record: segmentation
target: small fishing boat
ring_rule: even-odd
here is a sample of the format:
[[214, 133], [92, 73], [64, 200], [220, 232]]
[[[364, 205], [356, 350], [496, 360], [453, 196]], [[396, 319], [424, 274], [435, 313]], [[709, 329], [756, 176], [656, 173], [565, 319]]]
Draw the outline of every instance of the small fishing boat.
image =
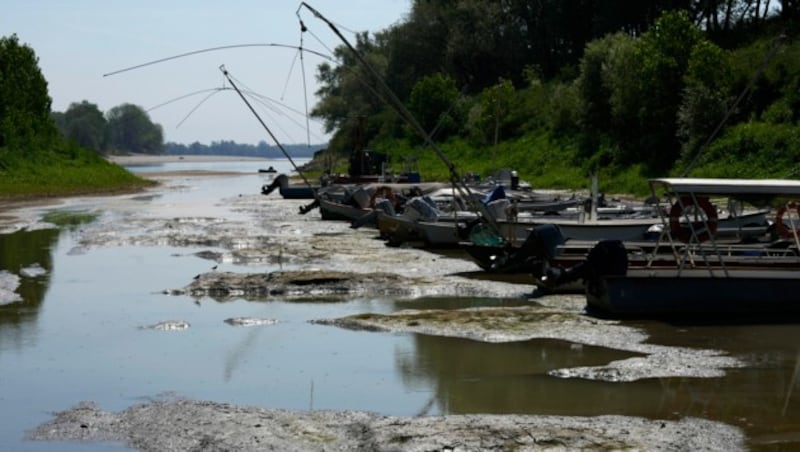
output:
[[[649, 181], [653, 193], [662, 192], [672, 200], [672, 207], [667, 215], [662, 216], [662, 231], [658, 242], [666, 245], [670, 253], [659, 252], [643, 256], [641, 262], [633, 264], [621, 241], [602, 241], [592, 248], [583, 262], [581, 271], [588, 307], [604, 313], [641, 316], [683, 314], [687, 313], [721, 315], [727, 314], [800, 312], [800, 300], [797, 295], [800, 288], [800, 248], [798, 206], [793, 200], [800, 197], [800, 181], [776, 179], [720, 179], [662, 178]], [[723, 197], [743, 200], [764, 205], [780, 203], [775, 218], [775, 230], [780, 237], [779, 246], [746, 244], [733, 249], [715, 238], [719, 222], [713, 199]]]
[[394, 214], [384, 211], [379, 212], [377, 216], [377, 226], [382, 238], [386, 239], [388, 244], [395, 246], [409, 242], [421, 242], [427, 247], [439, 248], [457, 246], [459, 242], [465, 240], [469, 229], [473, 223], [479, 220], [478, 215], [474, 212], [462, 210], [454, 210], [450, 212], [443, 212], [438, 209], [436, 202], [427, 196], [417, 196], [406, 202], [401, 213]]
[[354, 227], [365, 225], [374, 225], [380, 211], [392, 216], [402, 211], [408, 200], [442, 188], [443, 183], [421, 183], [415, 184], [391, 183], [389, 184], [333, 185], [321, 189], [318, 193], [318, 198], [320, 213], [323, 220], [329, 220], [350, 221]]

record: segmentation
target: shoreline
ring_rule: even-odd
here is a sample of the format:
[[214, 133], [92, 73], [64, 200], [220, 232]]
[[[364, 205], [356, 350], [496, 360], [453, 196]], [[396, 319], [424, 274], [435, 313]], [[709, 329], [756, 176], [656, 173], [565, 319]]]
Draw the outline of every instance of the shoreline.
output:
[[118, 165], [131, 165], [129, 166], [182, 162], [192, 163], [203, 162], [219, 162], [242, 161], [270, 161], [272, 160], [261, 157], [235, 156], [215, 155], [162, 155], [140, 154], [130, 154], [128, 155], [111, 155], [106, 157], [107, 160]]
[[[129, 189], [89, 190], [85, 192], [64, 194], [25, 194], [6, 196], [0, 195], [0, 208], [3, 212], [0, 216], [0, 228], [19, 220], [18, 215], [13, 215], [13, 211], [28, 208], [60, 205], [64, 200], [74, 198], [104, 196], [114, 196], [129, 193], [134, 193], [147, 190], [147, 187]], [[132, 154], [128, 155], [112, 155], [104, 157], [107, 161], [122, 166], [145, 166], [180, 162], [193, 163], [216, 162], [257, 161], [271, 161], [260, 157], [209, 155], [165, 155]], [[222, 171], [175, 171], [159, 173], [137, 173], [140, 177], [154, 181], [179, 175], [186, 176], [231, 175], [236, 173]]]
[[[27, 439], [41, 441], [118, 442], [133, 449], [150, 450], [180, 449], [259, 450], [267, 446], [284, 450], [417, 450], [542, 449], [549, 448], [584, 449], [745, 450], [746, 435], [738, 426], [687, 416], [673, 419], [599, 415], [590, 417], [475, 413], [434, 416], [389, 416], [350, 410], [285, 410], [181, 398], [156, 399], [117, 410], [102, 406], [87, 393], [71, 408], [65, 408], [31, 432]], [[223, 198], [225, 213], [208, 213], [169, 207], [147, 212], [115, 202], [113, 209], [126, 212], [125, 221], [103, 222], [80, 228], [79, 240], [85, 250], [118, 246], [171, 246], [220, 248], [219, 255], [208, 258], [217, 262], [256, 266], [251, 270], [233, 272], [215, 268], [184, 281], [190, 286], [163, 290], [164, 297], [199, 286], [211, 289], [203, 298], [222, 298], [214, 288], [232, 290], [236, 298], [249, 299], [244, 294], [249, 288], [272, 290], [281, 298], [316, 296], [329, 299], [325, 289], [353, 298], [398, 293], [396, 288], [409, 287], [407, 296], [486, 296], [517, 299], [528, 296], [529, 286], [492, 281], [474, 280], [460, 276], [476, 267], [468, 261], [431, 254], [423, 250], [387, 247], [380, 241], [364, 240], [373, 235], [367, 231], [355, 231], [343, 222], [325, 222], [297, 213], [304, 200], [273, 199], [254, 193]], [[637, 343], [643, 333], [581, 318], [581, 299], [551, 298], [516, 310], [464, 309], [457, 324], [451, 315], [437, 323], [414, 317], [413, 311], [379, 318], [373, 315], [368, 326], [446, 336], [460, 334], [476, 340], [494, 341], [502, 335], [516, 342], [523, 334], [552, 337], [556, 332], [579, 344], [598, 345], [600, 341], [588, 336], [576, 336], [577, 331], [587, 331], [606, 339], [616, 330], [617, 343]], [[630, 375], [641, 378], [643, 372], [677, 362], [692, 370], [717, 357], [699, 354], [700, 363], [685, 359], [687, 353], [673, 354], [663, 348], [638, 350], [657, 359], [627, 359], [628, 366], [574, 368], [574, 375], [562, 371], [558, 378], [579, 378]], [[276, 262], [299, 268], [303, 271], [279, 271], [266, 274], [257, 267]], [[185, 187], [184, 175], [151, 190], [153, 194]], [[131, 156], [140, 161], [166, 160], [178, 156]], [[41, 209], [29, 209], [27, 217], [36, 225]], [[513, 322], [527, 330], [499, 331], [493, 325], [508, 328]], [[331, 326], [343, 327], [343, 321], [333, 320]]]

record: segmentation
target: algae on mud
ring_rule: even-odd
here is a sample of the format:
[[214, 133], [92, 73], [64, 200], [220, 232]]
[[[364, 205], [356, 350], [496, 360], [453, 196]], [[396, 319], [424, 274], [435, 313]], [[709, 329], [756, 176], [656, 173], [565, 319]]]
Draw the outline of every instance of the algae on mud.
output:
[[[596, 366], [556, 368], [551, 376], [579, 377], [566, 380], [627, 382], [656, 377], [709, 377], [741, 365], [736, 359], [711, 349], [660, 346], [647, 343], [647, 335], [641, 327], [585, 316], [582, 296], [529, 298], [531, 285], [463, 277], [477, 270], [471, 261], [410, 248], [388, 248], [368, 230], [352, 230], [346, 224], [320, 221], [317, 216], [297, 214], [301, 202], [267, 198], [257, 194], [222, 194], [210, 204], [199, 204], [193, 186], [195, 176], [164, 176], [164, 186], [142, 195], [90, 201], [104, 206], [98, 220], [72, 232], [76, 244], [69, 255], [85, 255], [119, 247], [169, 247], [192, 248], [185, 254], [210, 259], [221, 269], [189, 274], [162, 287], [163, 304], [175, 303], [193, 293], [205, 309], [207, 299], [261, 301], [277, 300], [300, 304], [312, 300], [384, 299], [387, 294], [412, 310], [389, 316], [365, 311], [354, 317], [316, 318], [314, 324], [367, 325], [366, 329], [423, 334], [427, 341], [440, 337], [466, 337], [483, 343], [516, 342], [537, 338], [561, 343], [628, 351], [630, 356]], [[742, 431], [720, 423], [688, 417], [681, 421], [645, 421], [639, 416], [592, 417], [488, 416], [477, 414], [468, 416], [444, 416], [426, 420], [439, 423], [433, 429], [462, 423], [474, 428], [475, 439], [464, 444], [493, 444], [498, 422], [545, 424], [544, 431], [527, 430], [520, 435], [532, 434], [543, 442], [521, 443], [520, 448], [555, 444], [567, 448], [580, 446], [594, 426], [602, 425], [610, 437], [586, 444], [641, 448], [641, 443], [622, 432], [642, 423], [651, 434], [663, 432], [674, 449], [689, 440], [669, 426], [693, 424], [703, 437], [725, 439], [726, 446], [741, 447]], [[122, 418], [143, 411], [160, 414], [164, 424], [176, 425], [155, 431], [151, 425], [134, 422], [122, 433], [106, 423], [90, 423], [94, 412], [107, 416], [96, 407], [92, 412], [77, 410], [79, 424], [68, 422], [60, 427], [50, 424], [37, 439], [59, 439], [60, 428], [76, 430], [60, 438], [78, 438], [81, 432], [90, 433], [85, 439], [116, 438], [137, 447], [138, 441], [185, 442], [190, 447], [197, 444], [231, 446], [221, 431], [197, 432], [191, 426], [203, 421], [231, 427], [227, 422], [247, 421], [247, 412], [265, 410], [202, 401], [134, 407], [119, 412]], [[516, 307], [473, 309], [423, 310], [419, 297], [461, 297], [465, 300], [475, 296], [514, 300]], [[381, 439], [401, 438], [403, 445], [426, 444], [430, 439], [414, 417], [380, 418]], [[338, 410], [331, 413], [345, 425], [357, 426], [366, 415], [358, 411]], [[179, 338], [200, 332], [191, 321], [192, 327], [172, 333], [141, 332], [147, 336]], [[170, 190], [186, 193], [187, 206], [165, 201]], [[330, 439], [344, 434], [343, 444], [361, 444], [362, 438], [351, 438], [342, 432], [323, 436]], [[156, 325], [173, 317], [134, 320], [134, 325]], [[223, 321], [239, 316], [227, 310], [214, 323], [234, 331]], [[262, 428], [257, 434], [280, 436], [281, 425]], [[578, 424], [574, 435], [559, 436], [561, 430], [572, 422]], [[285, 416], [302, 421], [306, 413], [296, 409]], [[79, 199], [65, 202], [67, 208], [83, 209]], [[259, 330], [269, 332], [287, 325], [279, 318], [277, 325]], [[210, 413], [201, 413], [194, 408], [210, 406]], [[327, 429], [313, 422], [310, 431]], [[287, 443], [288, 449], [303, 447], [299, 443]], [[359, 340], [371, 342], [365, 331]], [[180, 430], [183, 421], [190, 432]]]

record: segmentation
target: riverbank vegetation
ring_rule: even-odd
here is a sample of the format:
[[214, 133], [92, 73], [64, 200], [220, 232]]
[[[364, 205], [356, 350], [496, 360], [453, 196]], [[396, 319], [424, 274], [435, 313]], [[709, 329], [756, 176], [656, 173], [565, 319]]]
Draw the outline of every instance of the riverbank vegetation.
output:
[[91, 193], [104, 193], [134, 190], [152, 183], [132, 174], [121, 167], [107, 161], [94, 151], [81, 147], [76, 141], [66, 139], [60, 134], [51, 114], [51, 100], [47, 88], [47, 83], [38, 67], [38, 61], [32, 48], [19, 43], [16, 35], [0, 38], [0, 197], [8, 198], [73, 195]]
[[[535, 187], [587, 188], [590, 174], [598, 175], [602, 191], [645, 194], [647, 178], [665, 176], [793, 178], [800, 172], [800, 5], [796, 0], [664, 1], [591, 2], [555, 0], [413, 0], [407, 17], [377, 34], [358, 33], [353, 45], [378, 75], [377, 79], [343, 44], [333, 51], [336, 63], [322, 63], [317, 69], [319, 101], [312, 112], [333, 136], [326, 150], [315, 153], [315, 171], [347, 172], [348, 155], [355, 149], [369, 149], [389, 155], [392, 171], [418, 171], [424, 180], [448, 180], [449, 171], [414, 127], [383, 99], [395, 94], [461, 175], [471, 173], [487, 178], [503, 167], [514, 169]], [[12, 37], [0, 39], [0, 194], [62, 194], [140, 186], [145, 182], [100, 158], [99, 154], [118, 152], [162, 153], [166, 146], [178, 153], [240, 153], [242, 146], [232, 142], [184, 145], [164, 143], [160, 124], [153, 124], [142, 107], [124, 103], [105, 114], [88, 101], [73, 103], [66, 112], [51, 112], [47, 85], [38, 68], [35, 52]], [[262, 143], [244, 148], [275, 154], [275, 149]]]
[[[375, 35], [360, 34], [353, 45], [375, 69], [462, 174], [469, 171], [486, 177], [499, 168], [512, 168], [536, 187], [586, 188], [590, 173], [598, 173], [603, 191], [644, 193], [648, 177], [677, 176], [716, 177], [796, 177], [800, 168], [800, 42], [798, 38], [800, 7], [797, 2], [740, 0], [724, 2], [690, 1], [615, 2], [539, 1], [414, 1], [406, 19]], [[324, 64], [318, 68], [321, 100], [313, 111], [333, 134], [328, 152], [342, 157], [360, 146], [389, 154], [396, 170], [403, 170], [413, 161], [425, 179], [448, 179], [447, 169], [402, 117], [376, 94], [385, 91], [344, 45], [337, 48], [338, 65]]]

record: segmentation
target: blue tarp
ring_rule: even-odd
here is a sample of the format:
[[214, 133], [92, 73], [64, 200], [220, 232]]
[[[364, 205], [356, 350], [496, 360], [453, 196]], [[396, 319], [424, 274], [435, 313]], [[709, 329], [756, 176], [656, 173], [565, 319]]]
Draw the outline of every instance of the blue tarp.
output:
[[482, 203], [487, 206], [491, 202], [500, 199], [505, 199], [506, 197], [505, 191], [502, 185], [496, 185], [494, 189], [490, 192], [482, 199]]

